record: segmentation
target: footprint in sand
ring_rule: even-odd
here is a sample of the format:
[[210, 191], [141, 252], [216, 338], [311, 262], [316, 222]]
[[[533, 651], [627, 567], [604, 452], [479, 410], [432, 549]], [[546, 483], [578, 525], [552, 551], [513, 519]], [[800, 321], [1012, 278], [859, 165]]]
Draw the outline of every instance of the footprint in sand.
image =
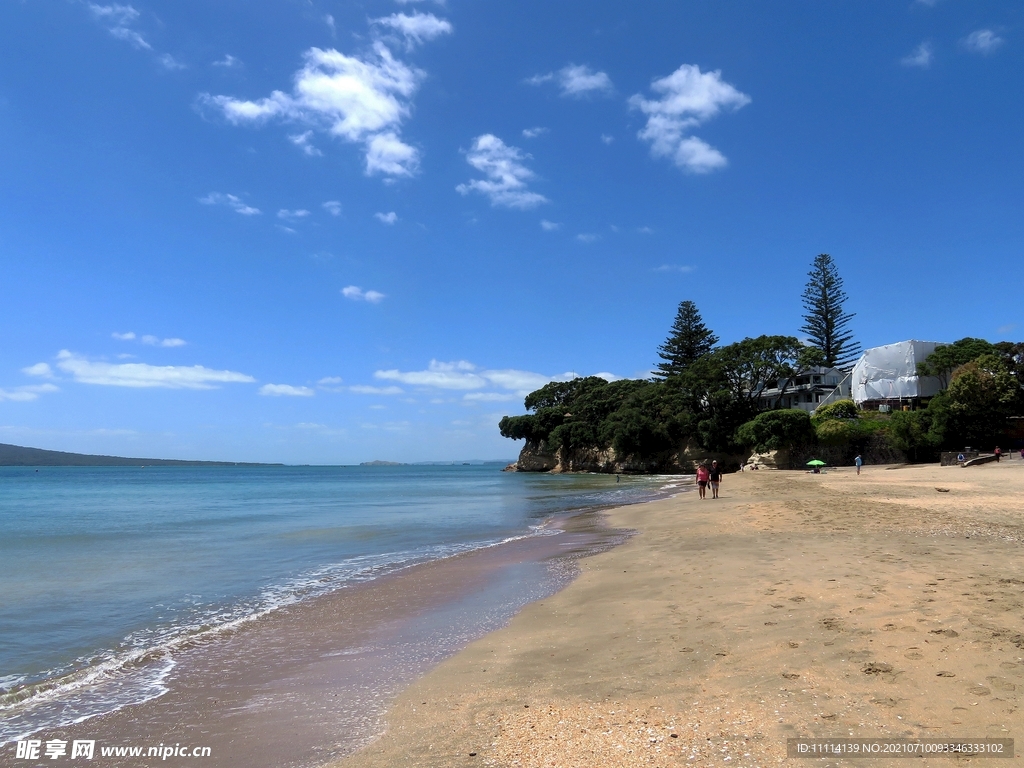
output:
[[941, 671], [936, 674], [937, 678], [938, 677], [952, 678], [956, 676], [954, 672], [948, 671]]

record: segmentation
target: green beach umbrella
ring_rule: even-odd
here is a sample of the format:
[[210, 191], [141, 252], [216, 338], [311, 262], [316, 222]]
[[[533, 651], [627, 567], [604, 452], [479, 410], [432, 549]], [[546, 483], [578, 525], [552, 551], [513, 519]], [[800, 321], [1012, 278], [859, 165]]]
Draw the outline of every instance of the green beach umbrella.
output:
[[825, 466], [826, 463], [823, 461], [814, 459], [806, 463], [809, 466]]

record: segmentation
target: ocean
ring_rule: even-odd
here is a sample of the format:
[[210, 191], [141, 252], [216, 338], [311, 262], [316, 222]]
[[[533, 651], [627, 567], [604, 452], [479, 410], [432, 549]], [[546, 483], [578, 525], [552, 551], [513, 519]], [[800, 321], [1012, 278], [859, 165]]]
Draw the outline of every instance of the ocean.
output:
[[[178, 650], [278, 611], [425, 563], [533, 537], [560, 535], [556, 521], [574, 513], [649, 500], [674, 491], [677, 478], [556, 475], [500, 472], [500, 464], [478, 465], [367, 467], [152, 467], [56, 468], [0, 467], [0, 744], [163, 696]], [[451, 626], [449, 634], [470, 639], [474, 630]], [[542, 578], [524, 570], [515, 580]], [[532, 594], [517, 583], [518, 595]]]

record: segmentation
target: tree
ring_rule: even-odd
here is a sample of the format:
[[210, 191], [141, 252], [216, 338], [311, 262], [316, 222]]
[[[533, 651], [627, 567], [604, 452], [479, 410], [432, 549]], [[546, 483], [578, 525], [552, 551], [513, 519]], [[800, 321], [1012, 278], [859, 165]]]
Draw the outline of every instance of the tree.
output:
[[762, 390], [778, 386], [781, 380], [790, 379], [794, 376], [801, 361], [805, 348], [796, 337], [763, 335], [755, 338], [748, 338], [716, 350], [712, 357], [719, 362], [723, 374], [735, 399], [740, 402], [750, 403], [756, 410]]
[[669, 337], [658, 349], [659, 356], [664, 361], [656, 365], [655, 378], [663, 379], [681, 374], [698, 359], [711, 352], [719, 338], [705, 326], [694, 302], [687, 300], [680, 303]]
[[970, 337], [966, 337], [950, 344], [938, 346], [923, 362], [917, 365], [917, 375], [922, 376], [931, 376], [939, 379], [943, 389], [948, 388], [953, 372], [958, 368], [984, 355], [996, 353], [996, 347], [986, 340]]
[[736, 442], [758, 452], [790, 448], [813, 442], [814, 434], [808, 412], [797, 409], [784, 409], [764, 412], [739, 427], [736, 432]]
[[806, 312], [803, 316], [806, 324], [799, 330], [806, 334], [811, 344], [822, 351], [825, 365], [829, 367], [849, 368], [860, 355], [860, 344], [854, 341], [854, 334], [849, 329], [849, 321], [854, 317], [854, 313], [845, 313], [842, 306], [848, 297], [843, 288], [843, 281], [830, 254], [820, 254], [814, 259], [802, 297]]

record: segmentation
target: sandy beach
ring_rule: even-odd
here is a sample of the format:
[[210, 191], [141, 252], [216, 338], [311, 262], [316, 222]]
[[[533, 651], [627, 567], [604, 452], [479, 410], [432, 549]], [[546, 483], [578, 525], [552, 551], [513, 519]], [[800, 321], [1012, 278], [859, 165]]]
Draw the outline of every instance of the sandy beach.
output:
[[[505, 628], [483, 637], [410, 686], [389, 709], [385, 733], [362, 752], [333, 764], [334, 768], [401, 766], [565, 766], [776, 765], [786, 760], [787, 737], [1024, 738], [1020, 699], [1024, 686], [1024, 494], [1024, 461], [1017, 459], [973, 468], [929, 466], [832, 470], [824, 474], [761, 471], [726, 476], [720, 500], [700, 500], [695, 493], [609, 512], [608, 524], [639, 532], [624, 545], [582, 561], [582, 574], [566, 590], [528, 606]], [[815, 765], [853, 764], [825, 758]], [[906, 764], [881, 758], [871, 765]]]

